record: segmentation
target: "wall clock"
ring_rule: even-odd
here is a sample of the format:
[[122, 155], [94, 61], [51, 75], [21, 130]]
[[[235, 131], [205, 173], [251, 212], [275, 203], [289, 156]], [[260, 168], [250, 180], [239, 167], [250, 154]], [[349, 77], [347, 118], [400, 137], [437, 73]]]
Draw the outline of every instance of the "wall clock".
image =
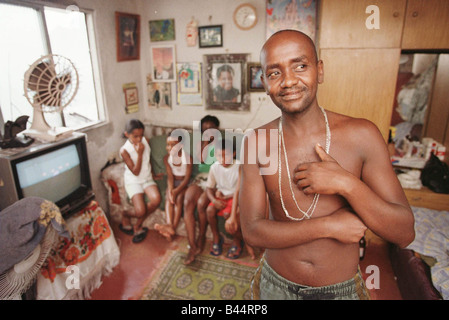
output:
[[237, 26], [239, 28], [243, 30], [248, 30], [252, 28], [256, 25], [257, 21], [257, 14], [256, 10], [254, 6], [248, 3], [245, 3], [240, 5], [235, 9], [233, 17], [234, 22]]

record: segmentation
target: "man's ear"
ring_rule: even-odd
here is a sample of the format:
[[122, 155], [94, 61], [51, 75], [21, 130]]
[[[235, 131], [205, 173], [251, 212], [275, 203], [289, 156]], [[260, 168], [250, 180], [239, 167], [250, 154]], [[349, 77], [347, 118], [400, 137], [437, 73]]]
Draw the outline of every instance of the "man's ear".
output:
[[317, 63], [317, 73], [318, 71], [317, 79], [319, 84], [322, 84], [324, 81], [324, 62], [321, 60], [320, 59]]

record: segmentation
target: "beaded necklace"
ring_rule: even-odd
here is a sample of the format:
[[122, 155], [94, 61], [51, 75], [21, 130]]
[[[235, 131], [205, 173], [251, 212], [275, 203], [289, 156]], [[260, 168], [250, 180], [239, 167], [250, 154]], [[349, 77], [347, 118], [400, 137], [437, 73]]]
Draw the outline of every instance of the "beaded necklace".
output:
[[[297, 221], [303, 220], [305, 218], [310, 219], [314, 212], [318, 202], [319, 198], [319, 194], [316, 193], [310, 206], [307, 211], [303, 211], [299, 206], [295, 197], [293, 190], [288, 162], [287, 154], [285, 146], [283, 131], [282, 126], [282, 118], [280, 118], [279, 125], [279, 141], [278, 145], [279, 150], [278, 155], [278, 161], [279, 191], [281, 203], [284, 212], [287, 218]], [[281, 159], [281, 147], [283, 150], [290, 189], [293, 200], [294, 200], [297, 209], [304, 215], [300, 218], [296, 218], [291, 216], [285, 206], [282, 194], [281, 181], [282, 172], [281, 171], [282, 166]], [[326, 144], [325, 148], [327, 154], [329, 152], [331, 140], [331, 134], [329, 125], [327, 115], [324, 109], [320, 105], [320, 108], [324, 116], [326, 127]]]

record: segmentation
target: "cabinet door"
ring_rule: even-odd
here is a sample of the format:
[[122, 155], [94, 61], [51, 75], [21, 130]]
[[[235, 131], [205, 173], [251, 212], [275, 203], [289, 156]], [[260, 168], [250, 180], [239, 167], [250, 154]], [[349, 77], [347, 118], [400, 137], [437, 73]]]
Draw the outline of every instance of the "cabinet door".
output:
[[432, 138], [441, 143], [447, 143], [449, 141], [445, 141], [446, 129], [449, 123], [449, 108], [448, 104], [449, 98], [449, 54], [440, 54], [439, 58], [432, 90], [432, 94], [427, 112], [427, 121], [424, 136]]
[[329, 110], [354, 117], [367, 119], [376, 124], [387, 142], [395, 91], [396, 81], [399, 65], [400, 49], [390, 49], [320, 49], [320, 56], [324, 63], [324, 83], [319, 86], [318, 93], [318, 101], [320, 105]]
[[448, 24], [449, 18], [449, 1], [445, 0], [408, 0], [403, 36], [402, 43], [402, 49], [449, 49], [449, 28]]
[[[401, 44], [401, 38], [406, 5], [406, 0], [341, 0], [322, 0], [320, 7], [319, 44], [320, 48], [399, 48]], [[371, 29], [367, 28], [366, 23], [374, 13], [366, 13], [367, 9], [371, 5], [375, 5], [378, 9], [378, 15], [379, 29]]]

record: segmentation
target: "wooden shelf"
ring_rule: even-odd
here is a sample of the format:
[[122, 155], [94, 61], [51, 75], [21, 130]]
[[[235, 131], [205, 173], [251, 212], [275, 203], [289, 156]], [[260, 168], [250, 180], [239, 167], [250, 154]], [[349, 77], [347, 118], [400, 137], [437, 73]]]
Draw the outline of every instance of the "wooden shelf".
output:
[[444, 194], [436, 193], [432, 191], [426, 187], [419, 190], [411, 189], [404, 189], [406, 195], [410, 205], [412, 206], [429, 208], [430, 209], [442, 211], [449, 211], [449, 194]]

